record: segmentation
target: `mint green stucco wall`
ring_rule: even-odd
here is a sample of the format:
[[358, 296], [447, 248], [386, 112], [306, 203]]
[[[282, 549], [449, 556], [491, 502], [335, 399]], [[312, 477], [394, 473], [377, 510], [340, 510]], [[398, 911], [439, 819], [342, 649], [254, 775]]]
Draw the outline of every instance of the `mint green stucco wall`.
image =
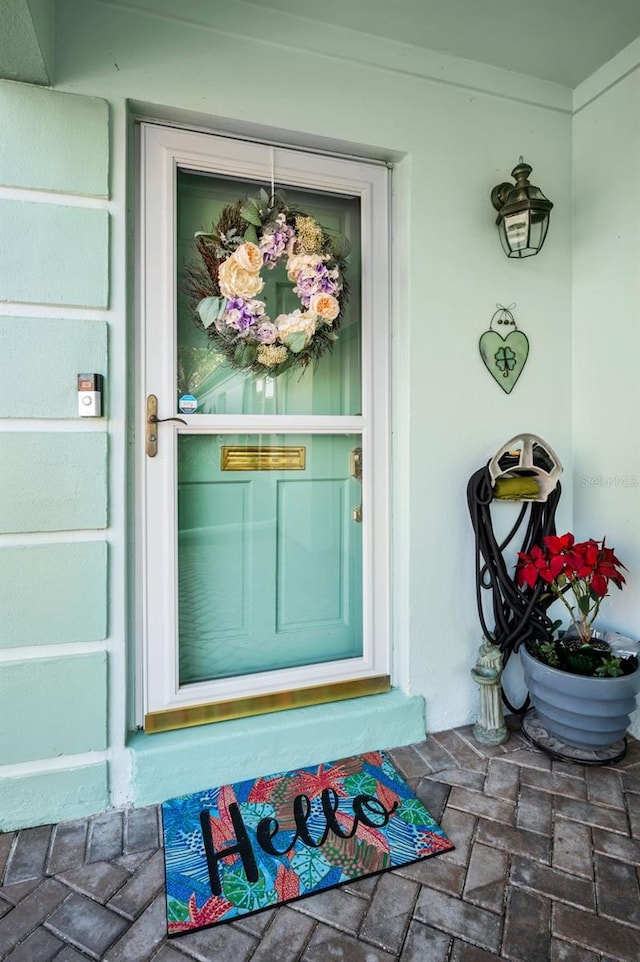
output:
[[[0, 554], [0, 626], [0, 646], [5, 648], [103, 641], [107, 635], [107, 544], [100, 541], [70, 542], [42, 544], [34, 543], [3, 545]], [[82, 599], [82, 608], [77, 604]]]
[[2, 17], [2, 28], [0, 32], [0, 61], [3, 71], [2, 76], [14, 80], [37, 84], [47, 84], [51, 82], [53, 68], [55, 19], [54, 0], [3, 0], [1, 11]]
[[109, 232], [109, 117], [107, 101], [1, 81], [0, 214], [0, 524], [0, 829], [71, 817], [109, 807], [107, 757], [109, 742], [108, 564], [109, 440], [105, 420], [83, 422], [77, 417], [76, 378], [81, 370], [108, 374]]
[[[303, 21], [232, 1], [212, 7], [186, 0], [177, 12], [172, 0], [140, 0], [135, 11], [116, 4], [58, 0], [56, 36], [56, 90], [0, 82], [0, 109], [9, 122], [0, 157], [0, 214], [10, 270], [0, 268], [0, 410], [11, 459], [3, 468], [10, 497], [0, 533], [0, 557], [11, 593], [0, 609], [8, 630], [0, 647], [0, 682], [33, 676], [32, 715], [20, 718], [24, 741], [0, 767], [0, 793], [5, 827], [74, 816], [116, 804], [148, 802], [213, 783], [370, 748], [399, 744], [476, 718], [477, 692], [469, 674], [480, 639], [473, 594], [472, 543], [465, 502], [466, 479], [517, 431], [532, 430], [548, 439], [567, 467], [559, 525], [570, 527], [572, 506], [571, 434], [572, 94], [567, 89], [440, 56], [325, 25], [320, 49]], [[136, 597], [132, 577], [135, 513], [131, 430], [135, 376], [133, 288], [133, 115], [138, 114], [303, 145], [339, 149], [393, 160], [393, 356], [394, 480], [393, 585], [394, 692], [388, 695], [154, 736], [131, 735]], [[499, 247], [488, 197], [491, 186], [506, 178], [521, 152], [534, 167], [534, 179], [556, 204], [544, 252], [523, 263], [507, 261]], [[532, 342], [528, 364], [512, 395], [504, 395], [482, 367], [476, 345], [498, 303], [515, 303], [517, 321]], [[93, 696], [82, 704], [90, 738], [75, 742], [63, 713], [52, 721], [42, 708], [61, 675], [67, 688], [84, 683]], [[106, 419], [87, 425], [75, 417], [75, 376], [81, 368], [107, 373]], [[20, 403], [19, 360], [30, 349], [38, 384], [32, 396]], [[45, 574], [53, 572], [42, 597], [23, 573]], [[55, 248], [51, 263], [34, 273], [30, 237], [42, 258]], [[33, 148], [35, 130], [46, 129], [49, 159]], [[9, 741], [20, 733], [0, 703], [0, 726], [8, 725]]]
[[[574, 302], [573, 407], [575, 475], [575, 524], [582, 537], [606, 538], [627, 567], [625, 590], [613, 593], [602, 608], [608, 627], [638, 637], [640, 628], [640, 386], [640, 70], [636, 67], [617, 83], [580, 107], [574, 118]], [[632, 733], [640, 736], [640, 710], [636, 710]]]

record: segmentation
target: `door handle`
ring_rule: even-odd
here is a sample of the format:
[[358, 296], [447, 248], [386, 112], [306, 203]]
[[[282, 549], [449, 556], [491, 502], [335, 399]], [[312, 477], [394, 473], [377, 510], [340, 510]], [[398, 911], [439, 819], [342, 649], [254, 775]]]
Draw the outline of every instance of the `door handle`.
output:
[[[362, 484], [362, 447], [355, 447], [350, 453], [350, 475]], [[362, 503], [353, 509], [352, 514], [352, 519], [357, 523], [362, 523]]]
[[157, 454], [157, 446], [158, 440], [155, 425], [169, 421], [176, 421], [187, 426], [187, 422], [183, 419], [178, 417], [158, 418], [157, 413], [157, 398], [154, 394], [147, 395], [146, 404], [146, 453], [148, 457], [155, 457]]

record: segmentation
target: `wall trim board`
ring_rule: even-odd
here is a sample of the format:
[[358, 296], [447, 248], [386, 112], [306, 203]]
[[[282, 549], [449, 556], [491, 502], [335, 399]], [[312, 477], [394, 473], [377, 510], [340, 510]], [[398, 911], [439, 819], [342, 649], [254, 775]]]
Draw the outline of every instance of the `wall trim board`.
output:
[[[309, 20], [298, 15], [252, 6], [248, 16], [245, 3], [229, 0], [223, 5], [215, 4], [215, 18], [207, 19], [188, 2], [181, 4], [178, 14], [173, 0], [85, 0], [82, 6], [93, 5], [110, 9], [114, 15], [123, 18], [133, 16], [164, 21], [176, 26], [180, 24], [222, 37], [259, 43], [267, 47], [288, 52], [292, 49], [309, 52], [331, 63], [344, 63], [445, 86], [451, 86], [565, 113], [572, 113], [572, 91], [569, 87], [447, 54], [355, 30], [342, 28], [323, 23], [321, 48], [316, 41], [317, 34], [309, 28]], [[353, 53], [366, 39], [366, 57]], [[267, 39], [277, 35], [277, 40]]]
[[[88, 763], [84, 756], [64, 756], [64, 766], [46, 768], [21, 774], [5, 775], [4, 770], [0, 770], [0, 792], [3, 802], [0, 814], [0, 831], [10, 831], [79, 818], [105, 811], [109, 806], [107, 761], [100, 752], [100, 759], [93, 755]], [[69, 764], [70, 757], [76, 761], [81, 758], [82, 764]]]
[[115, 207], [111, 200], [88, 195], [73, 194], [40, 189], [36, 189], [0, 186], [0, 199], [17, 200], [29, 203], [55, 204], [67, 207], [74, 207], [112, 211]]
[[0, 317], [33, 319], [74, 320], [85, 320], [89, 323], [96, 321], [109, 321], [113, 319], [113, 312], [105, 308], [81, 307], [75, 307], [63, 305], [38, 304], [27, 302], [17, 302], [5, 301], [0, 303]]
[[0, 546], [25, 546], [47, 544], [63, 544], [70, 543], [95, 542], [102, 543], [108, 540], [108, 533], [110, 528], [102, 529], [57, 530], [53, 531], [0, 533]]
[[65, 770], [104, 763], [108, 760], [108, 749], [105, 750], [71, 754], [6, 765], [0, 765], [0, 778], [15, 778]]
[[0, 649], [0, 664], [6, 664], [17, 661], [33, 661], [46, 658], [78, 656], [103, 652], [109, 654], [110, 646], [105, 644], [105, 640], [101, 639], [94, 642], [73, 642], [44, 645], [23, 646], [10, 648]]
[[615, 57], [575, 88], [573, 96], [573, 110], [574, 116], [596, 99], [636, 70], [640, 68], [640, 38], [637, 38]]
[[239, 120], [161, 104], [154, 104], [130, 98], [127, 103], [131, 125], [137, 125], [145, 123], [252, 143], [256, 143], [306, 154], [310, 153], [368, 164], [385, 166], [390, 169], [407, 155], [403, 152], [382, 149], [374, 145], [362, 144]]
[[4, 418], [0, 418], [0, 430], [4, 433], [18, 432], [67, 433], [93, 433], [100, 434], [109, 433], [106, 423], [95, 425], [95, 421], [83, 420], [79, 417], [75, 418], [56, 419], [38, 418], [20, 418], [18, 415]]

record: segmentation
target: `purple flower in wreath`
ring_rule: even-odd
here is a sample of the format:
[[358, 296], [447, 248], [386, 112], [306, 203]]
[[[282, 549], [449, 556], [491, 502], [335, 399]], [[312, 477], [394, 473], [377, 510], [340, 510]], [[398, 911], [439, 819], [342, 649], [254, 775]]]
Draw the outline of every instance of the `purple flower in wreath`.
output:
[[227, 327], [242, 333], [266, 320], [265, 313], [265, 306], [263, 302], [255, 299], [232, 298], [228, 300], [225, 312], [223, 316], [223, 321]]
[[324, 263], [318, 263], [312, 266], [304, 267], [299, 273], [294, 291], [299, 297], [304, 306], [308, 307], [313, 295], [321, 293], [335, 295], [339, 292], [340, 287], [338, 271], [334, 269], [328, 269]]
[[269, 345], [267, 344], [272, 344], [276, 341], [278, 334], [278, 329], [273, 323], [266, 321], [259, 325], [256, 332], [256, 336], [259, 343]]
[[286, 223], [285, 215], [281, 213], [276, 220], [276, 225], [274, 229], [263, 234], [259, 242], [259, 247], [263, 255], [264, 268], [273, 269], [285, 255], [292, 252], [296, 237], [294, 229]]

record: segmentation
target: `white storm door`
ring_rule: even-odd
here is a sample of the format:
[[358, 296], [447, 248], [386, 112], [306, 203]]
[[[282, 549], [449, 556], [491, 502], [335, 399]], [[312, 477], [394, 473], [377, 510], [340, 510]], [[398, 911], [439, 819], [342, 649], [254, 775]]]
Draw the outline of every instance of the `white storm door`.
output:
[[[388, 385], [389, 331], [387, 171], [382, 167], [143, 123], [141, 127], [141, 254], [140, 353], [143, 371], [137, 399], [140, 491], [141, 675], [139, 718], [151, 731], [379, 691], [389, 687], [388, 462]], [[335, 350], [302, 376], [294, 370], [273, 378], [261, 378], [231, 369], [193, 322], [182, 281], [195, 230], [210, 227], [224, 206], [270, 184], [272, 172], [277, 186], [324, 226], [342, 231], [351, 239], [349, 305]], [[292, 309], [292, 292], [283, 269], [264, 291], [269, 313]], [[157, 397], [157, 417], [172, 419], [154, 425], [158, 452], [151, 458], [145, 445], [147, 398]], [[177, 408], [182, 394], [197, 397], [197, 411], [184, 415]]]

